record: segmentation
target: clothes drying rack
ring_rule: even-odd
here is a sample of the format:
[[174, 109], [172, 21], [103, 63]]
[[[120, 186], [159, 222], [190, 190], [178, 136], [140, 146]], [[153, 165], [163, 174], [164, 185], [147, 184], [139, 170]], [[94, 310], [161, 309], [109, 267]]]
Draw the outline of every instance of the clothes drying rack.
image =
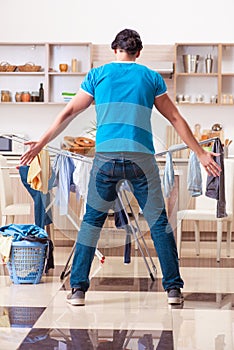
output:
[[[155, 275], [157, 271], [156, 267], [151, 256], [143, 235], [139, 226], [138, 221], [132, 207], [124, 186], [124, 181], [120, 186], [117, 193], [120, 205], [124, 212], [127, 219], [127, 224], [123, 227], [126, 228], [126, 233], [129, 234], [129, 230], [133, 236], [138, 248], [139, 249], [144, 261], [150, 277], [152, 281], [155, 281]], [[75, 159], [92, 164], [92, 160], [86, 156], [65, 150], [63, 150], [47, 145], [44, 149], [48, 151], [57, 155], [61, 155]], [[75, 241], [64, 268], [60, 276], [61, 281], [70, 274], [70, 262], [75, 250], [76, 242]], [[189, 148], [186, 144], [183, 143], [172, 146], [168, 149], [155, 154], [155, 157], [159, 157], [164, 155], [170, 152], [174, 152], [182, 150]], [[0, 134], [0, 136], [5, 138], [12, 139], [17, 142], [22, 143], [28, 141], [28, 139], [12, 134]], [[101, 252], [96, 247], [95, 254], [101, 263], [104, 263], [105, 258]], [[67, 213], [67, 217], [77, 230], [79, 232], [79, 227], [73, 218]], [[214, 141], [219, 137], [214, 137], [199, 142], [200, 145], [206, 144]], [[142, 242], [151, 264], [152, 264], [152, 271], [148, 262], [140, 241], [140, 238]], [[131, 221], [125, 204], [123, 198], [125, 199], [128, 207], [133, 218], [133, 222]], [[45, 209], [48, 211], [53, 204], [53, 202]]]

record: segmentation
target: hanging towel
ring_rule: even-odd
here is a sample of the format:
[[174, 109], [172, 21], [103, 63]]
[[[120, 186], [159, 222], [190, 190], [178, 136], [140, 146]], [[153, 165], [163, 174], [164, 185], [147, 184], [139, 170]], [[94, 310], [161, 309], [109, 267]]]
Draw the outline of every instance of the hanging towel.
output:
[[168, 151], [166, 155], [166, 160], [164, 174], [163, 178], [164, 192], [166, 198], [170, 197], [170, 194], [174, 186], [174, 170], [172, 158], [172, 155], [170, 151]]
[[75, 169], [73, 173], [73, 181], [76, 187], [77, 200], [78, 198], [78, 201], [81, 196], [84, 201], [83, 208], [83, 214], [85, 213], [87, 198], [88, 191], [88, 187], [90, 176], [90, 172], [92, 167], [92, 163], [89, 163], [85, 162], [78, 160], [80, 161], [75, 162]]
[[58, 154], [55, 158], [53, 165], [53, 169], [55, 176], [54, 186], [56, 186], [55, 203], [59, 207], [60, 215], [68, 215], [68, 208], [70, 196], [70, 192], [76, 192], [76, 187], [73, 181], [73, 173], [75, 169], [75, 165], [73, 159], [65, 155]]
[[190, 155], [188, 165], [187, 184], [187, 188], [190, 193], [192, 197], [196, 197], [202, 195], [202, 179], [200, 163], [196, 155], [192, 150], [190, 153]]
[[224, 161], [224, 156], [223, 147], [220, 139], [218, 137], [214, 142], [212, 151], [216, 153], [219, 153], [220, 155], [212, 157], [219, 166], [220, 166], [221, 170], [221, 172], [219, 176], [208, 175], [207, 177], [206, 190], [205, 195], [208, 197], [213, 198], [217, 200], [217, 207], [216, 214], [217, 218], [227, 217], [226, 209], [225, 190], [225, 182]]
[[39, 154], [34, 158], [29, 167], [27, 178], [27, 181], [31, 187], [32, 188], [41, 191], [45, 195], [48, 191], [48, 183], [51, 176], [51, 168], [49, 152], [46, 150], [41, 150]]

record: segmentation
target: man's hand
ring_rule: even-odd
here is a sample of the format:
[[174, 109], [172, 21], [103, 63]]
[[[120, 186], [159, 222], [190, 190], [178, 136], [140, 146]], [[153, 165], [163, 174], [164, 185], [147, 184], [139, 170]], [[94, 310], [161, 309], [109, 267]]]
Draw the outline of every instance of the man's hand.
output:
[[219, 165], [217, 164], [213, 158], [214, 156], [218, 156], [221, 154], [207, 151], [203, 150], [205, 151], [198, 155], [198, 158], [202, 165], [203, 165], [209, 176], [219, 176], [221, 171], [221, 169]]
[[29, 149], [24, 153], [22, 155], [20, 159], [20, 166], [23, 165], [29, 165], [32, 161], [37, 155], [41, 150], [43, 148], [40, 144], [39, 142], [35, 141], [28, 141], [24, 143], [27, 146], [29, 146]]

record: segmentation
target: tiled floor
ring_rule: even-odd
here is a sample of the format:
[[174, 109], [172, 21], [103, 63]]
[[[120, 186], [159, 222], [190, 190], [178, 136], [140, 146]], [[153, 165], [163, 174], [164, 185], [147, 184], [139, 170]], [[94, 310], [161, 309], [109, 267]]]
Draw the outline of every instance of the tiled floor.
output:
[[[72, 248], [55, 247], [54, 254], [56, 268], [43, 276], [39, 284], [13, 284], [4, 265], [0, 265], [0, 350], [44, 349], [57, 350], [75, 349], [82, 350], [114, 350], [168, 350], [172, 349], [185, 350], [234, 350], [234, 280], [233, 276], [234, 258], [234, 248], [230, 259], [225, 257], [225, 246], [222, 247], [222, 258], [219, 264], [215, 261], [216, 249], [215, 243], [201, 243], [201, 257], [195, 257], [194, 242], [183, 243], [181, 265], [181, 273], [185, 283], [184, 291], [185, 300], [183, 306], [168, 306], [166, 294], [163, 290], [161, 284], [161, 273], [158, 261], [149, 243], [151, 255], [157, 270], [154, 282], [149, 276], [149, 272], [139, 251], [132, 250], [131, 264], [124, 264], [120, 246], [119, 253], [113, 256], [112, 251], [101, 241], [99, 247], [100, 251], [106, 255], [105, 263], [101, 264], [96, 257], [92, 269], [91, 287], [86, 296], [86, 307], [75, 307], [66, 303], [66, 298], [69, 288], [69, 274], [63, 281], [59, 280]], [[153, 269], [148, 258], [149, 268]]]

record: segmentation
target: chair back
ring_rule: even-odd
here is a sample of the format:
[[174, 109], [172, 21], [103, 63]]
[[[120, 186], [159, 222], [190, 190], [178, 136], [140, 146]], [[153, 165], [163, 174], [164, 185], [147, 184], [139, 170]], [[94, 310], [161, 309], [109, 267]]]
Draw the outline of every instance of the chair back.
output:
[[4, 156], [0, 155], [0, 206], [2, 210], [6, 207], [11, 204], [13, 204], [13, 196], [12, 187], [9, 170], [9, 166], [8, 166], [6, 158]]
[[216, 211], [216, 204], [217, 206], [216, 200], [213, 199], [208, 197], [205, 195], [206, 187], [207, 173], [203, 166], [201, 165], [202, 184], [202, 195], [199, 196], [195, 198], [195, 209], [204, 210], [212, 210]]

